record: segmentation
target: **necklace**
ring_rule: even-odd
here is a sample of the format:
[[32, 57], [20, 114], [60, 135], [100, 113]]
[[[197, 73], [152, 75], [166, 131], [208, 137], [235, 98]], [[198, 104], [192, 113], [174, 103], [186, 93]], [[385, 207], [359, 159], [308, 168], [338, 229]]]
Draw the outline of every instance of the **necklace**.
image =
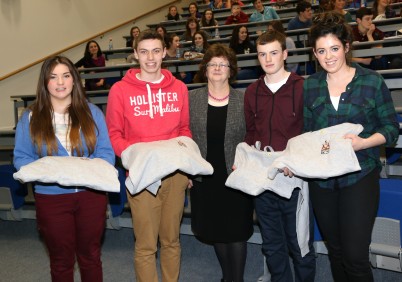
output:
[[229, 94], [226, 96], [222, 98], [219, 98], [215, 97], [211, 94], [209, 93], [211, 92], [208, 92], [208, 96], [213, 100], [220, 102], [227, 100], [229, 98]]

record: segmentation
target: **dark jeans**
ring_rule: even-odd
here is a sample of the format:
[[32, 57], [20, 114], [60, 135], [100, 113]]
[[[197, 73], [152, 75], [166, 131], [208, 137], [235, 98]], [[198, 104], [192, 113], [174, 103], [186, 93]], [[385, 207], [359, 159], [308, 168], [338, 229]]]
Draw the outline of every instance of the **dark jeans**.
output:
[[368, 282], [373, 281], [372, 273], [369, 260], [369, 247], [371, 240], [371, 235], [378, 208], [379, 200], [379, 174], [376, 169], [355, 184], [347, 187], [328, 189], [320, 188], [316, 183], [310, 183], [310, 195], [318, 225], [327, 244], [333, 277], [336, 282], [343, 282], [360, 281]]
[[310, 251], [306, 256], [301, 257], [301, 251], [297, 241], [296, 224], [296, 214], [298, 197], [300, 190], [295, 188], [290, 199], [283, 198], [272, 192], [268, 191], [255, 198], [255, 208], [260, 226], [263, 243], [262, 244], [262, 251], [266, 258], [267, 265], [271, 275], [271, 281], [274, 282], [278, 281], [289, 282], [293, 281], [292, 273], [289, 261], [289, 252], [292, 257], [293, 261], [295, 276], [295, 281], [314, 281], [316, 264], [315, 259], [315, 254], [313, 246], [314, 233], [313, 216], [312, 210], [310, 205], [310, 239], [309, 243]]
[[75, 258], [77, 258], [81, 275], [81, 281], [90, 282], [99, 282], [103, 280], [101, 257], [101, 239], [103, 235], [105, 226], [107, 199], [105, 193], [101, 193], [90, 191], [77, 192], [79, 193], [56, 195], [35, 194], [37, 222], [39, 230], [43, 238], [49, 252], [52, 281], [63, 282], [74, 282], [74, 270]]

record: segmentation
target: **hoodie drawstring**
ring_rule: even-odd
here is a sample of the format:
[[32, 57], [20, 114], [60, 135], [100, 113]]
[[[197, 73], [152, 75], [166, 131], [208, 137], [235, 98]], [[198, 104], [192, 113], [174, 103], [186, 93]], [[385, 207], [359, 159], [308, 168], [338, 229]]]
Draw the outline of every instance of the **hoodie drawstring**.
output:
[[[148, 95], [149, 113], [150, 118], [154, 119], [153, 105], [152, 92], [150, 87], [148, 83], [146, 84]], [[159, 110], [160, 116], [163, 116], [162, 99], [161, 88], [159, 88], [159, 91], [157, 95], [159, 104]]]

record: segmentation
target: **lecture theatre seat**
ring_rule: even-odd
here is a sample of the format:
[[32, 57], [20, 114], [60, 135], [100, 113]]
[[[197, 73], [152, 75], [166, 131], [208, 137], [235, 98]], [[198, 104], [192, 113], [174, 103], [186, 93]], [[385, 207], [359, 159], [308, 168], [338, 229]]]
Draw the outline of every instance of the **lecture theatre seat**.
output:
[[15, 213], [15, 209], [16, 210], [20, 209], [24, 204], [24, 199], [27, 194], [27, 190], [26, 186], [22, 184], [18, 181], [14, 180], [13, 175], [16, 171], [13, 165], [0, 165], [0, 212], [3, 211], [11, 212], [11, 216], [16, 220], [21, 220]]

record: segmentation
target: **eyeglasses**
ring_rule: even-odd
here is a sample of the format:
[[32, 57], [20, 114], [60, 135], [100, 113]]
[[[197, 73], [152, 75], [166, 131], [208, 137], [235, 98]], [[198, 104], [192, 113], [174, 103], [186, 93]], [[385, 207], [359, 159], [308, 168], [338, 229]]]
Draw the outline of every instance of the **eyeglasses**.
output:
[[208, 67], [215, 68], [219, 67], [220, 68], [229, 68], [230, 66], [229, 64], [221, 63], [217, 64], [219, 63], [207, 63], [206, 66]]

